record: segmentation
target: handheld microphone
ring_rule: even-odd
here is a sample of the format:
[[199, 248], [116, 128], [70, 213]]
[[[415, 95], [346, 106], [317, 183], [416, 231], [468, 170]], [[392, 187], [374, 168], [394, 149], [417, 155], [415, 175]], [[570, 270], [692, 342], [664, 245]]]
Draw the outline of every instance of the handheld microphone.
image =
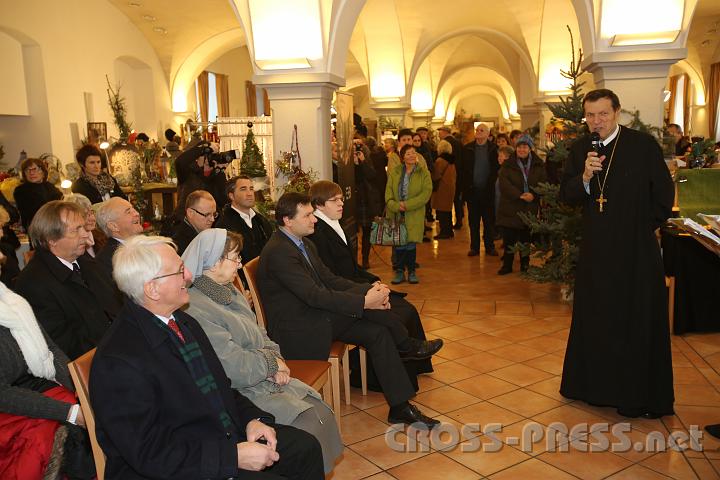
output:
[[601, 142], [600, 136], [598, 132], [592, 132], [590, 136], [591, 143], [592, 149], [594, 152], [599, 153]]

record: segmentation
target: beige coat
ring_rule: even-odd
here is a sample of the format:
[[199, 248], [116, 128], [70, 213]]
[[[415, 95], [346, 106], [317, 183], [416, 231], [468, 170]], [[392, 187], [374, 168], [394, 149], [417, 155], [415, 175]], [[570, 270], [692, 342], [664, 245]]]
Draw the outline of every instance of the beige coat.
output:
[[432, 176], [433, 183], [440, 181], [437, 190], [432, 194], [431, 205], [433, 209], [440, 211], [451, 211], [453, 207], [453, 203], [456, 186], [456, 169], [454, 163], [449, 163], [448, 160], [452, 160], [452, 154], [442, 153], [435, 161]]

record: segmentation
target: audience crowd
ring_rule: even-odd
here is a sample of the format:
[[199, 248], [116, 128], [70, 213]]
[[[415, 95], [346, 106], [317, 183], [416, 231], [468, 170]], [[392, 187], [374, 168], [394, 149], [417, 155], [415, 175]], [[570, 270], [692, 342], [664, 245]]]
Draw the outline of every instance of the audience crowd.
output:
[[[530, 235], [518, 220], [517, 212], [537, 212], [538, 199], [533, 187], [546, 179], [542, 161], [533, 151], [533, 139], [518, 132], [493, 136], [486, 124], [478, 124], [473, 141], [465, 144], [444, 125], [434, 139], [427, 128], [403, 129], [380, 144], [359, 127], [354, 142], [355, 185], [353, 191], [358, 232], [349, 232], [342, 223], [346, 198], [339, 183], [321, 179], [306, 193], [287, 192], [276, 201], [273, 219], [258, 211], [253, 181], [245, 175], [231, 178], [203, 170], [209, 147], [192, 145], [174, 159], [182, 178], [176, 214], [162, 226], [161, 236], [144, 235], [141, 216], [109, 173], [96, 146], [86, 144], [76, 154], [82, 175], [72, 184], [72, 194], [65, 196], [50, 182], [44, 161], [27, 158], [20, 167], [22, 182], [13, 193], [17, 207], [0, 197], [0, 281], [0, 471], [2, 478], [92, 478], [94, 467], [84, 417], [67, 370], [69, 362], [96, 348], [90, 375], [90, 396], [98, 441], [106, 458], [105, 478], [276, 478], [319, 479], [332, 470], [343, 449], [336, 417], [317, 391], [293, 376], [289, 360], [328, 360], [333, 342], [340, 341], [366, 350], [368, 387], [383, 393], [388, 405], [388, 422], [434, 427], [439, 423], [410, 402], [419, 388], [416, 376], [433, 371], [432, 358], [443, 346], [442, 340], [427, 340], [417, 308], [370, 271], [370, 233], [373, 219], [381, 214], [403, 221], [407, 229], [407, 243], [393, 247], [393, 285], [418, 282], [417, 244], [427, 242], [436, 214], [439, 225], [434, 241], [452, 240], [467, 215], [470, 232], [469, 256], [479, 255], [481, 232], [486, 255], [497, 255], [494, 243], [501, 229], [505, 247], [501, 275], [512, 270], [512, 247]], [[242, 268], [249, 262], [257, 262], [257, 287], [268, 327], [259, 324]], [[29, 262], [21, 271], [14, 253], [21, 244], [8, 224], [18, 222], [27, 230], [33, 249]], [[528, 258], [521, 255], [521, 269], [527, 269]]]

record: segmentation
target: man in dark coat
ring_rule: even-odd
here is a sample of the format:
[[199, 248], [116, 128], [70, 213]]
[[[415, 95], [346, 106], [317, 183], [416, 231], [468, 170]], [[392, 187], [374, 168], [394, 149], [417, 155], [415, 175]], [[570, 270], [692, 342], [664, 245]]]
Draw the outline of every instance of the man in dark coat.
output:
[[172, 238], [178, 249], [178, 253], [182, 254], [189, 244], [195, 237], [198, 233], [212, 227], [218, 216], [215, 200], [209, 192], [202, 190], [196, 190], [188, 195], [185, 201], [185, 214], [181, 221], [176, 221], [166, 229], [164, 228], [161, 234]]
[[230, 203], [225, 205], [216, 223], [216, 228], [221, 228], [241, 234], [243, 238], [243, 248], [240, 254], [244, 264], [259, 256], [262, 249], [272, 234], [273, 230], [272, 226], [268, 220], [253, 208], [256, 202], [253, 182], [248, 176], [242, 175], [234, 177], [228, 181], [226, 190]]
[[288, 426], [275, 425], [272, 415], [260, 409], [230, 386], [230, 382], [206, 335], [195, 319], [179, 310], [188, 300], [187, 285], [192, 277], [172, 246], [162, 237], [135, 236], [119, 248], [114, 276], [119, 287], [129, 298], [98, 348], [93, 360], [90, 376], [90, 396], [95, 415], [98, 442], [107, 457], [105, 479], [275, 479], [320, 480], [324, 478], [320, 445], [311, 434]]
[[602, 144], [596, 154], [591, 147], [590, 136], [581, 137], [572, 146], [564, 170], [560, 193], [564, 201], [583, 206], [583, 231], [575, 285], [573, 316], [564, 365], [561, 392], [564, 396], [597, 405], [617, 407], [619, 414], [630, 417], [672, 415], [674, 398], [670, 343], [663, 266], [655, 231], [671, 214], [674, 196], [674, 187], [659, 145], [651, 136], [619, 125], [620, 105], [618, 97], [610, 90], [602, 89], [586, 93], [583, 106], [590, 131], [598, 133]]
[[202, 190], [209, 192], [213, 198], [218, 208], [222, 208], [227, 202], [225, 191], [226, 179], [224, 165], [214, 164], [209, 160], [210, 152], [217, 152], [219, 146], [206, 142], [200, 142], [188, 146], [175, 160], [175, 164], [178, 182], [178, 191], [177, 204], [175, 216], [180, 221], [183, 217], [186, 199], [193, 191]]
[[313, 243], [302, 239], [313, 232], [316, 219], [308, 196], [296, 193], [286, 193], [278, 201], [276, 207], [276, 219], [280, 228], [271, 238], [261, 253], [258, 270], [258, 287], [267, 316], [269, 336], [280, 345], [283, 356], [288, 359], [327, 359], [332, 342], [337, 340], [365, 347], [373, 364], [384, 366], [376, 371], [379, 382], [390, 408], [388, 419], [389, 423], [406, 423], [423, 422], [431, 428], [440, 422], [424, 415], [407, 401], [416, 394], [402, 365], [402, 358], [415, 360], [429, 357], [439, 350], [443, 343], [435, 341], [428, 342], [409, 338], [403, 325], [384, 311], [390, 308], [389, 291], [384, 285], [358, 284], [332, 274], [322, 262]]
[[17, 278], [15, 290], [29, 302], [39, 323], [53, 340], [71, 360], [80, 356], [95, 347], [110, 325], [121, 305], [121, 296], [107, 272], [89, 256], [84, 255], [88, 234], [85, 228], [84, 209], [73, 202], [51, 201], [43, 206], [36, 214], [29, 230], [36, 250], [33, 258]]
[[488, 141], [489, 135], [489, 129], [486, 124], [481, 123], [476, 128], [475, 141], [467, 144], [463, 147], [461, 172], [458, 176], [458, 180], [463, 182], [463, 199], [467, 204], [470, 235], [470, 249], [467, 256], [478, 256], [480, 249], [480, 224], [482, 219], [483, 239], [486, 255], [494, 256], [498, 255], [493, 243], [494, 237], [494, 190], [499, 168], [497, 148], [494, 144]]
[[141, 234], [143, 230], [140, 215], [130, 202], [121, 198], [115, 197], [102, 204], [98, 209], [96, 216], [96, 220], [99, 228], [107, 235], [108, 239], [106, 243], [96, 256], [96, 261], [104, 267], [110, 276], [112, 275], [112, 259], [113, 255], [119, 246], [134, 235]]

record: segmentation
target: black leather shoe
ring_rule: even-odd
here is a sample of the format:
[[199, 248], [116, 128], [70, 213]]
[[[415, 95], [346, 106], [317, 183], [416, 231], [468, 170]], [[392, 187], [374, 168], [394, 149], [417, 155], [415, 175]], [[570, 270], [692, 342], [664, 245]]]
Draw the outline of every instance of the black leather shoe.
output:
[[704, 426], [704, 430], [711, 435], [716, 438], [720, 439], [720, 424], [715, 424], [711, 425]]
[[455, 223], [452, 228], [455, 230], [463, 229], [462, 228], [462, 223]]
[[453, 234], [442, 233], [435, 236], [434, 237], [435, 240], [447, 239], [451, 239], [455, 237], [454, 236]]
[[470, 250], [469, 252], [468, 250], [467, 256], [472, 257], [477, 256], [479, 255], [479, 251], [475, 250]]
[[421, 360], [429, 358], [440, 350], [443, 345], [443, 339], [425, 340], [421, 340], [410, 338], [413, 347], [406, 351], [398, 351], [402, 361]]
[[440, 421], [429, 417], [425, 415], [415, 406], [409, 403], [407, 405], [401, 408], [394, 407], [390, 409], [388, 417], [388, 423], [393, 424], [402, 424], [411, 425], [419, 423], [430, 429], [440, 424]]
[[512, 273], [512, 267], [507, 267], [503, 266], [497, 273], [499, 275], [504, 275]]
[[486, 250], [486, 255], [489, 256], [498, 256], [498, 253], [496, 249], [492, 249], [490, 250]]

